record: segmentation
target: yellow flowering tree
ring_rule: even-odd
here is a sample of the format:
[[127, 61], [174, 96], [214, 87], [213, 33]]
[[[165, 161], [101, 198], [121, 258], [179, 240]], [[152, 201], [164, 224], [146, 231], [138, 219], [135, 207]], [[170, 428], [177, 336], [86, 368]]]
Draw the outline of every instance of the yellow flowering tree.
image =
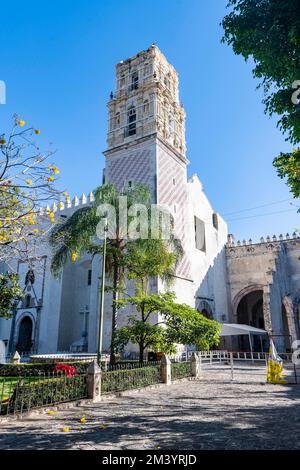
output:
[[10, 131], [6, 133], [0, 133], [0, 261], [9, 264], [10, 260], [17, 258], [23, 261], [28, 261], [36, 255], [36, 249], [44, 233], [48, 231], [55, 221], [55, 214], [50, 210], [41, 212], [41, 208], [52, 201], [60, 200], [61, 192], [55, 188], [56, 178], [60, 170], [50, 161], [54, 151], [41, 152], [38, 141], [41, 131], [31, 126], [27, 126], [25, 121], [15, 114]]

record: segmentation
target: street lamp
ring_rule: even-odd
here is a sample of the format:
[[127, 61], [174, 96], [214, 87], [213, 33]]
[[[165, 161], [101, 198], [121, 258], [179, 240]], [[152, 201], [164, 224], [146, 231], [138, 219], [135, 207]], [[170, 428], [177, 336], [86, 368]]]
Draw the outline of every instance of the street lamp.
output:
[[99, 366], [101, 366], [102, 352], [102, 344], [103, 328], [104, 306], [105, 274], [106, 252], [106, 243], [108, 227], [107, 224], [107, 219], [105, 219], [104, 234], [103, 246], [102, 263], [102, 273], [100, 291], [100, 300], [98, 306], [98, 317], [99, 321], [98, 328], [98, 339], [97, 358], [97, 362]]

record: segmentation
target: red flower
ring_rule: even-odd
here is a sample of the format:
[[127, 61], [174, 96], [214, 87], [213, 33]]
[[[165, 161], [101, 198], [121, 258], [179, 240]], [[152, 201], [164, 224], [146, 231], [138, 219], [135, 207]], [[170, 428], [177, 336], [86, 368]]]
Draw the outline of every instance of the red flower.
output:
[[77, 371], [76, 368], [70, 365], [62, 363], [58, 363], [60, 364], [55, 365], [53, 369], [54, 372], [61, 373], [65, 373], [63, 374], [67, 377], [72, 377], [75, 375], [77, 375]]

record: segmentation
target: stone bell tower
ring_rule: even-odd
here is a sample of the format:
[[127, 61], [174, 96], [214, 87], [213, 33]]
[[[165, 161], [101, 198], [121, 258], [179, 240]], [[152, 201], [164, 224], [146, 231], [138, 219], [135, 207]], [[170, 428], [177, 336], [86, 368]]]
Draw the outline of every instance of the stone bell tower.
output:
[[[187, 199], [187, 166], [185, 136], [185, 112], [183, 106], [179, 101], [178, 76], [176, 70], [166, 59], [157, 46], [153, 45], [149, 48], [126, 60], [122, 61], [116, 65], [116, 92], [111, 94], [108, 104], [108, 122], [107, 149], [104, 153], [106, 158], [105, 181], [114, 183], [120, 190], [138, 183], [148, 186], [151, 190], [153, 202], [162, 205], [167, 205], [175, 220], [176, 233], [184, 245], [186, 241], [185, 228], [187, 224], [185, 218]], [[188, 261], [184, 260], [180, 269], [182, 276], [188, 277]]]

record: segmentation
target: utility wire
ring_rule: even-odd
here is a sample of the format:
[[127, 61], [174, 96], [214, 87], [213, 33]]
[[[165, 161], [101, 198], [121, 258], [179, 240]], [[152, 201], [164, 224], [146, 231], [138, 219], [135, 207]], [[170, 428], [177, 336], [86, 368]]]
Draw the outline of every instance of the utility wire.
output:
[[266, 207], [274, 205], [279, 204], [290, 201], [290, 202], [293, 200], [289, 199], [285, 199], [285, 200], [278, 201], [270, 203], [257, 206], [250, 208], [240, 210], [232, 212], [224, 213], [221, 214], [225, 216], [230, 215], [238, 214], [240, 213], [249, 211], [254, 210], [260, 208]]
[[239, 220], [254, 218], [277, 214], [289, 212], [294, 212], [295, 214], [295, 210], [293, 209], [288, 209], [286, 210], [278, 211], [266, 213], [254, 215], [241, 217], [232, 219], [228, 219], [227, 222], [231, 222]]

